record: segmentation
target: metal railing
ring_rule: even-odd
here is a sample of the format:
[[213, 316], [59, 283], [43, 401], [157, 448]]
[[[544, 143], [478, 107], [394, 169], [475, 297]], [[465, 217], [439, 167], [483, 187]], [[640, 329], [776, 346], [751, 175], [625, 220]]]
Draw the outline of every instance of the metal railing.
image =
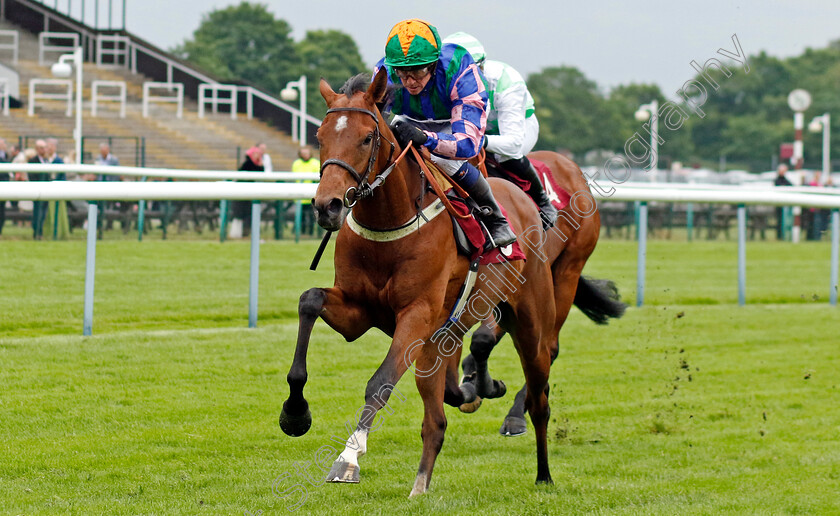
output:
[[[92, 89], [91, 94], [92, 99], [91, 114], [96, 118], [98, 109], [98, 103], [103, 101], [120, 102], [120, 118], [126, 118], [126, 102], [127, 98], [126, 87], [126, 81], [120, 81], [94, 80], [91, 85]], [[117, 88], [120, 92], [115, 95], [107, 95], [99, 93], [100, 88]]]
[[[143, 82], [142, 116], [147, 119], [149, 115], [149, 104], [153, 102], [158, 103], [176, 103], [176, 118], [183, 118], [184, 90], [184, 85], [180, 83], [148, 82]], [[166, 96], [152, 95], [150, 93], [152, 89], [161, 89], [169, 91], [175, 91], [175, 95]]]
[[[238, 87], [234, 85], [208, 84], [199, 84], [198, 116], [203, 119], [205, 115], [205, 104], [210, 103], [214, 114], [218, 113], [218, 105], [229, 105], [231, 119], [236, 119], [238, 95], [237, 96]], [[219, 97], [219, 92], [227, 92], [229, 97]], [[208, 96], [208, 89], [210, 93]]]
[[[45, 57], [47, 53], [54, 54], [58, 53], [63, 54], [70, 53], [79, 46], [80, 35], [74, 32], [51, 32], [45, 31], [38, 34], [39, 42], [39, 66], [46, 66], [52, 63], [53, 61], [48, 62]], [[49, 44], [49, 40], [67, 40], [71, 44]]]
[[19, 35], [18, 31], [14, 30], [0, 30], [0, 37], [11, 37], [11, 43], [0, 43], [0, 50], [12, 50], [12, 64], [16, 66], [18, 64], [19, 52]]
[[[73, 85], [71, 80], [67, 79], [44, 79], [32, 78], [29, 83], [28, 116], [34, 116], [36, 103], [37, 100], [63, 100], [67, 102], [66, 116], [71, 116], [73, 107]], [[61, 86], [67, 90], [61, 93], [41, 92], [36, 91], [37, 86]]]

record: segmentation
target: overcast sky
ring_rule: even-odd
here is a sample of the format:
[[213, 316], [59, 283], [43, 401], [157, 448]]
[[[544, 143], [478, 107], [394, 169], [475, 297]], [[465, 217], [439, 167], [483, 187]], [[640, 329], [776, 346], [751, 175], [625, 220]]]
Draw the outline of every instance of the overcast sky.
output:
[[[548, 66], [571, 65], [580, 69], [603, 88], [633, 82], [656, 82], [669, 98], [694, 72], [688, 63], [693, 59], [702, 63], [720, 48], [734, 51], [731, 36], [736, 33], [745, 52], [752, 55], [762, 49], [775, 56], [794, 56], [808, 47], [823, 47], [831, 40], [840, 39], [840, 3], [836, 0], [787, 1], [761, 0], [634, 1], [490, 0], [459, 0], [422, 2], [345, 0], [262, 0], [275, 15], [289, 22], [298, 41], [312, 29], [338, 29], [351, 35], [359, 46], [363, 59], [371, 65], [381, 57], [388, 30], [399, 20], [418, 16], [437, 26], [442, 37], [459, 30], [471, 33], [485, 45], [489, 57], [507, 62], [526, 75]], [[189, 37], [198, 26], [204, 13], [239, 2], [230, 0], [128, 0], [126, 29], [166, 50]], [[118, 20], [118, 4], [113, 15]]]

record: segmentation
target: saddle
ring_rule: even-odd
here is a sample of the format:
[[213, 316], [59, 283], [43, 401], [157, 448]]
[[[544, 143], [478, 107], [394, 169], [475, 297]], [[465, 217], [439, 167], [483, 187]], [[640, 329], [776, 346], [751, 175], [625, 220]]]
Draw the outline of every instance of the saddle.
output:
[[[526, 259], [518, 242], [501, 248], [490, 247], [490, 239], [484, 226], [479, 221], [478, 214], [481, 209], [472, 198], [462, 198], [451, 188], [445, 191], [446, 199], [459, 216], [449, 214], [453, 224], [453, 234], [459, 254], [466, 256], [472, 261], [478, 260], [480, 264], [500, 263], [506, 261]], [[429, 160], [425, 160], [433, 180], [440, 184], [447, 184], [450, 180]], [[499, 207], [507, 219], [507, 213], [503, 206]]]

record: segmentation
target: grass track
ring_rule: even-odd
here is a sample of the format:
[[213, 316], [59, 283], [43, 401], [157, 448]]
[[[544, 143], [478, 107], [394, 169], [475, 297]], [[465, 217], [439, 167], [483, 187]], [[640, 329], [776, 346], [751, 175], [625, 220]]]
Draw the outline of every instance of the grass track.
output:
[[[82, 243], [5, 241], [0, 246], [0, 423], [0, 514], [202, 514], [285, 513], [290, 500], [279, 500], [270, 491], [274, 479], [285, 473], [307, 485], [307, 500], [297, 513], [391, 514], [395, 513], [594, 514], [840, 514], [840, 414], [840, 360], [837, 353], [840, 312], [827, 306], [828, 245], [749, 243], [748, 307], [736, 307], [734, 242], [650, 242], [646, 308], [632, 309], [620, 322], [597, 328], [576, 311], [561, 335], [561, 353], [552, 370], [550, 457], [555, 486], [537, 488], [533, 435], [507, 440], [496, 433], [512, 396], [488, 402], [475, 414], [464, 415], [448, 407], [449, 427], [428, 496], [407, 500], [420, 455], [419, 425], [423, 408], [410, 377], [398, 384], [407, 401], [391, 400], [394, 412], [370, 438], [370, 453], [362, 459], [362, 483], [356, 486], [310, 485], [298, 473], [332, 435], [346, 437], [344, 426], [361, 403], [365, 383], [386, 352], [388, 341], [375, 331], [350, 345], [319, 322], [310, 349], [310, 381], [306, 391], [315, 419], [307, 436], [292, 440], [276, 426], [296, 329], [296, 298], [304, 288], [331, 283], [331, 267], [312, 273], [306, 267], [317, 243], [263, 245], [259, 330], [246, 330], [248, 244], [243, 242], [102, 242], [99, 247], [94, 338], [80, 338], [84, 257]], [[635, 244], [603, 240], [586, 270], [590, 275], [614, 278], [630, 303], [635, 283]], [[523, 378], [508, 340], [495, 352], [490, 368], [513, 389]]]

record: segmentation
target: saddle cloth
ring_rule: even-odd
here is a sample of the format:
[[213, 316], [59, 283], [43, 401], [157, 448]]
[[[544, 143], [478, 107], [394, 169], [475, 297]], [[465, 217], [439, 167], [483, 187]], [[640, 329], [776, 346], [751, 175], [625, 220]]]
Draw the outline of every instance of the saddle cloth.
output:
[[[568, 206], [570, 201], [571, 195], [559, 186], [551, 172], [550, 168], [544, 163], [532, 158], [528, 158], [536, 170], [546, 192], [553, 205], [557, 210], [561, 210]], [[521, 188], [523, 191], [528, 192], [531, 186], [530, 182], [510, 172], [500, 165], [491, 169], [497, 177], [500, 177], [512, 182]]]

